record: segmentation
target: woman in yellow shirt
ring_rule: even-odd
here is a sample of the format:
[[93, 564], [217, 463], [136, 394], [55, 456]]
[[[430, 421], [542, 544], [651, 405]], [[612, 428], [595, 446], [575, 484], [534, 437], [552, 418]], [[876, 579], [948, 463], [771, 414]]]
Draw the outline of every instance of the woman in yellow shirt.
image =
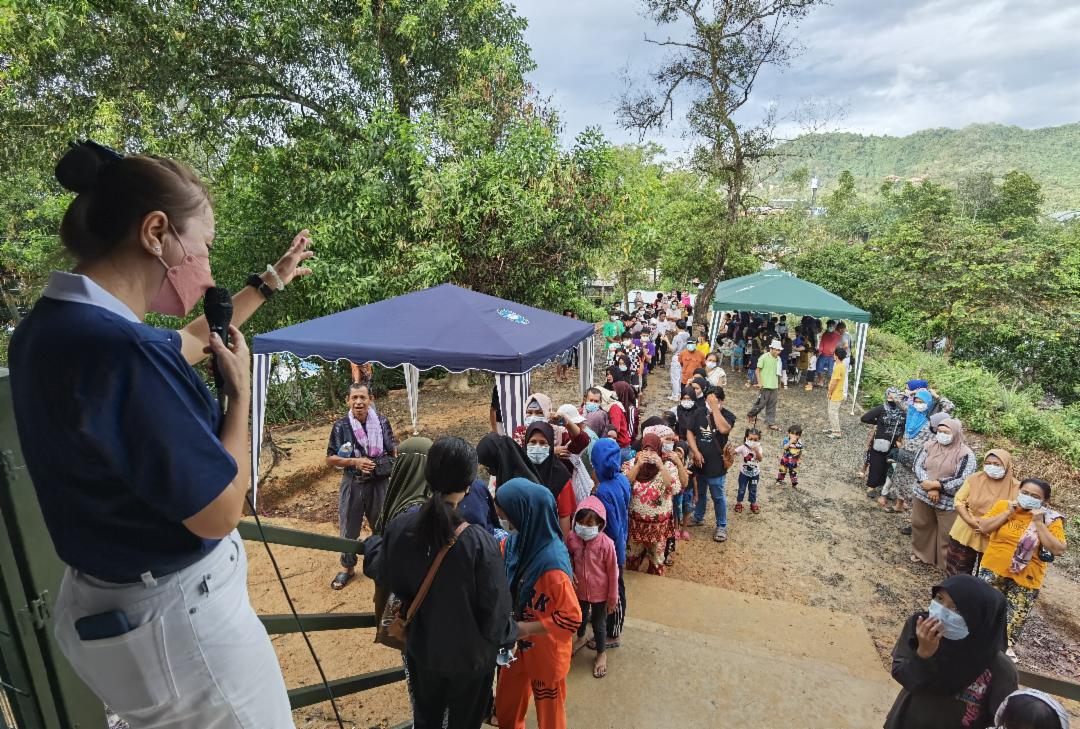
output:
[[975, 473], [966, 480], [957, 493], [954, 500], [956, 513], [958, 517], [950, 531], [946, 559], [946, 572], [948, 576], [959, 574], [972, 574], [979, 559], [986, 548], [989, 538], [979, 530], [979, 520], [999, 501], [1013, 501], [1017, 496], [1020, 484], [1014, 474], [1011, 453], [1002, 449], [995, 449], [987, 452], [984, 457], [982, 470]]
[[1009, 657], [1015, 659], [1013, 648], [1025, 621], [1038, 596], [1045, 573], [1048, 559], [1063, 555], [1066, 549], [1063, 516], [1045, 506], [1051, 495], [1051, 484], [1036, 478], [1029, 478], [1021, 482], [1016, 501], [999, 501], [979, 522], [979, 531], [991, 535], [982, 559], [978, 576], [1003, 593], [1007, 602], [1007, 632]]

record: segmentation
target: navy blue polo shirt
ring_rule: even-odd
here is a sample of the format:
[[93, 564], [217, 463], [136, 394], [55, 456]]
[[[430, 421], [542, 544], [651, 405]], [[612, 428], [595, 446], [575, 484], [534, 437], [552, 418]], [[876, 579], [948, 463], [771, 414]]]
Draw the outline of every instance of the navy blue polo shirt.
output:
[[[76, 569], [109, 582], [134, 582], [147, 570], [161, 576], [193, 563], [213, 548], [219, 540], [204, 540], [181, 524], [213, 501], [236, 478], [237, 466], [216, 435], [219, 424], [218, 405], [204, 382], [182, 356], [179, 333], [142, 324], [122, 305], [89, 280], [67, 274], [54, 274], [90, 293], [50, 299], [49, 288], [11, 338], [9, 354], [15, 416], [22, 449], [50, 533], [61, 560]], [[103, 295], [119, 306], [108, 307], [88, 302]]]

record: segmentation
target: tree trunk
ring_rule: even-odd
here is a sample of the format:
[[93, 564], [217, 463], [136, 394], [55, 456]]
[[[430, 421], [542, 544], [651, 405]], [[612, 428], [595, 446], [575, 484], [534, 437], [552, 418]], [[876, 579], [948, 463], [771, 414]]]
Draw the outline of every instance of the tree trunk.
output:
[[465, 393], [470, 392], [469, 379], [469, 373], [467, 371], [459, 373], [449, 373], [447, 388], [448, 392]]

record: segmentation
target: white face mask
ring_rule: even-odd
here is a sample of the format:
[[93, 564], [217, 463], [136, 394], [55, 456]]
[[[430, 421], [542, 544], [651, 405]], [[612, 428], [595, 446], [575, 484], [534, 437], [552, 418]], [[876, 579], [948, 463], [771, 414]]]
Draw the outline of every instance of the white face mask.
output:
[[920, 402], [915, 402], [913, 406], [917, 412], [925, 412], [928, 408], [928, 404]]
[[685, 409], [690, 409], [694, 407], [694, 402], [689, 400], [684, 400], [679, 403]]
[[715, 369], [718, 365], [714, 362], [709, 361], [707, 362], [706, 363], [706, 368], [709, 370]]
[[968, 636], [969, 630], [965, 620], [959, 613], [944, 606], [936, 600], [932, 600], [929, 606], [929, 617], [939, 620], [942, 625], [944, 638], [950, 640], [962, 640]]
[[574, 529], [578, 536], [585, 541], [590, 541], [598, 536], [600, 530], [598, 526], [586, 526], [575, 522]]
[[755, 441], [747, 439], [744, 442], [747, 447], [752, 449], [757, 447], [759, 445], [759, 441]]
[[543, 415], [527, 415], [524, 419], [524, 424], [527, 426], [540, 422], [544, 421]]
[[526, 446], [526, 452], [528, 459], [535, 464], [539, 464], [546, 460], [549, 454], [549, 447], [545, 445], [536, 445], [530, 444]]
[[1020, 493], [1017, 498], [1018, 505], [1021, 509], [1028, 510], [1039, 509], [1042, 505], [1042, 500], [1025, 493]]
[[613, 322], [615, 322], [619, 320], [619, 317], [617, 316], [611, 316], [610, 319]]
[[949, 433], [942, 433], [940, 432], [935, 434], [935, 437], [938, 443], [942, 445], [949, 445], [953, 440], [953, 435]]
[[983, 467], [983, 472], [992, 479], [999, 480], [1003, 478], [1006, 472], [1005, 467], [999, 465], [987, 464]]

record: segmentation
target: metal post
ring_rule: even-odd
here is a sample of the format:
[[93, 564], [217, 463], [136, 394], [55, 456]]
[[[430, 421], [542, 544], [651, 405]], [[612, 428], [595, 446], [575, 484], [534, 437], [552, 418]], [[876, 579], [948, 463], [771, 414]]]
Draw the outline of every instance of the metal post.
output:
[[859, 351], [858, 358], [856, 364], [856, 377], [853, 391], [851, 413], [854, 415], [860, 383], [864, 365], [865, 352], [867, 344], [869, 323], [860, 323], [859, 341], [857, 347]]

